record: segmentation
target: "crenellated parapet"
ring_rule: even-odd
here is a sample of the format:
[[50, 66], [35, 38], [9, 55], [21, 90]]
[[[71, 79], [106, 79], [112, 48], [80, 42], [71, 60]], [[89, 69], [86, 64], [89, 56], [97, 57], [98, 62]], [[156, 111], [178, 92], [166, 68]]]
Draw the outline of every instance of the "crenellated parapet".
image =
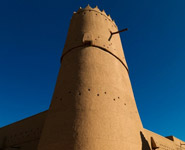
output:
[[110, 15], [110, 13], [108, 16], [104, 10], [101, 11], [98, 7], [99, 6], [97, 6], [93, 8], [88, 4], [84, 9], [81, 7], [77, 10], [79, 11], [72, 13], [74, 14], [78, 14], [86, 12], [90, 11], [88, 12], [94, 11], [95, 13], [99, 13], [101, 15], [105, 17], [110, 21], [112, 21], [112, 22], [115, 26], [116, 27], [117, 27], [114, 21], [114, 19], [113, 21]]
[[68, 32], [67, 38], [63, 51], [62, 59], [69, 52], [74, 50], [79, 47], [83, 47], [92, 46], [99, 48], [99, 50], [102, 50], [107, 52], [110, 54], [123, 64], [123, 65], [126, 69], [128, 72], [128, 69], [123, 50], [119, 34], [116, 34], [111, 37], [111, 40], [109, 40], [112, 32], [117, 32], [118, 28], [115, 23], [110, 16], [106, 14], [104, 10], [100, 11], [100, 10], [97, 6], [93, 8], [88, 5], [88, 6], [84, 8], [84, 9], [80, 7], [78, 11], [73, 14]]

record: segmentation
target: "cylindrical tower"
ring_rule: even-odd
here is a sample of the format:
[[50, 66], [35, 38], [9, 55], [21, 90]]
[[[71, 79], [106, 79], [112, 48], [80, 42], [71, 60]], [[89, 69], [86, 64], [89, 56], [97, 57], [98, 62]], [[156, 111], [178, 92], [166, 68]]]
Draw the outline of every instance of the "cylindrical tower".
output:
[[128, 73], [128, 69], [124, 55], [122, 46], [119, 34], [114, 34], [110, 40], [111, 32], [116, 32], [118, 29], [114, 21], [104, 11], [100, 11], [97, 7], [92, 8], [88, 5], [85, 9], [80, 8], [72, 17], [65, 46], [63, 52], [61, 60], [61, 66], [51, 104], [49, 109], [48, 114], [39, 144], [38, 150], [141, 150], [141, 141], [140, 132], [143, 128], [135, 102], [131, 85]]

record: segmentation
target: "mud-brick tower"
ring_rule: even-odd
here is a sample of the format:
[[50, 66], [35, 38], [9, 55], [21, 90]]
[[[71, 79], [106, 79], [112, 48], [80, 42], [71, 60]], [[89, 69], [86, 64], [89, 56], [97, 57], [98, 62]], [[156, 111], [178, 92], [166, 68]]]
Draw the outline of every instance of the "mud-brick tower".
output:
[[118, 29], [114, 21], [104, 11], [100, 11], [97, 7], [92, 8], [88, 5], [85, 9], [80, 8], [77, 12], [73, 14], [70, 25], [67, 38], [61, 59], [61, 66], [52, 100], [45, 123], [38, 148], [38, 150], [141, 150], [141, 141], [140, 132], [143, 128], [135, 102], [131, 85], [129, 78], [128, 69], [124, 55], [122, 46], [119, 34], [114, 34], [110, 40], [111, 32], [116, 32]]

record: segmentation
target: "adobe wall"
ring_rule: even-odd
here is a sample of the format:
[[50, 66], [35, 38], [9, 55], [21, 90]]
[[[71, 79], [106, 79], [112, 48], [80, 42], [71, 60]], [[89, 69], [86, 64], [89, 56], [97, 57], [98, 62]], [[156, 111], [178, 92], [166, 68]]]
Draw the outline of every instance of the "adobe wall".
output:
[[156, 148], [158, 150], [185, 150], [185, 146], [181, 145], [180, 144], [180, 143], [184, 143], [183, 141], [176, 138], [174, 136], [164, 137], [160, 135], [146, 129], [144, 129], [144, 133], [146, 136], [146, 140], [147, 140], [149, 145], [154, 149]]
[[43, 112], [28, 118], [22, 120], [9, 125], [4, 127], [0, 128], [0, 149], [7, 150], [18, 147], [22, 148], [20, 149], [22, 150], [36, 150], [40, 137], [40, 136], [43, 126], [47, 112], [46, 110], [45, 112]]
[[177, 148], [178, 147], [180, 146], [181, 149], [185, 149], [185, 142], [173, 136], [168, 136], [165, 138], [167, 138], [174, 142]]
[[[21, 147], [21, 150], [37, 150], [37, 148], [39, 141], [44, 122], [48, 111], [44, 111], [46, 112], [43, 112], [25, 119], [14, 123], [4, 127], [0, 128], [0, 150], [12, 150], [11, 146], [12, 147]], [[152, 150], [152, 147], [160, 147], [156, 149], [158, 150], [185, 150], [185, 146], [180, 144], [185, 144], [185, 142], [173, 136], [164, 137], [146, 129], [143, 129], [140, 133], [141, 136], [142, 146], [141, 150]]]

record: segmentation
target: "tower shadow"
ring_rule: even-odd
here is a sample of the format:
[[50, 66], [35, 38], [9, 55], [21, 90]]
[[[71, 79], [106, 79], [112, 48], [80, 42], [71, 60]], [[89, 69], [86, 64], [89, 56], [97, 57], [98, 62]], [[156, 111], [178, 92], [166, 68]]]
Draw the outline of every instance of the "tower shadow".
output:
[[144, 136], [144, 135], [140, 130], [140, 134], [142, 143], [142, 150], [151, 150], [151, 149], [148, 142]]

